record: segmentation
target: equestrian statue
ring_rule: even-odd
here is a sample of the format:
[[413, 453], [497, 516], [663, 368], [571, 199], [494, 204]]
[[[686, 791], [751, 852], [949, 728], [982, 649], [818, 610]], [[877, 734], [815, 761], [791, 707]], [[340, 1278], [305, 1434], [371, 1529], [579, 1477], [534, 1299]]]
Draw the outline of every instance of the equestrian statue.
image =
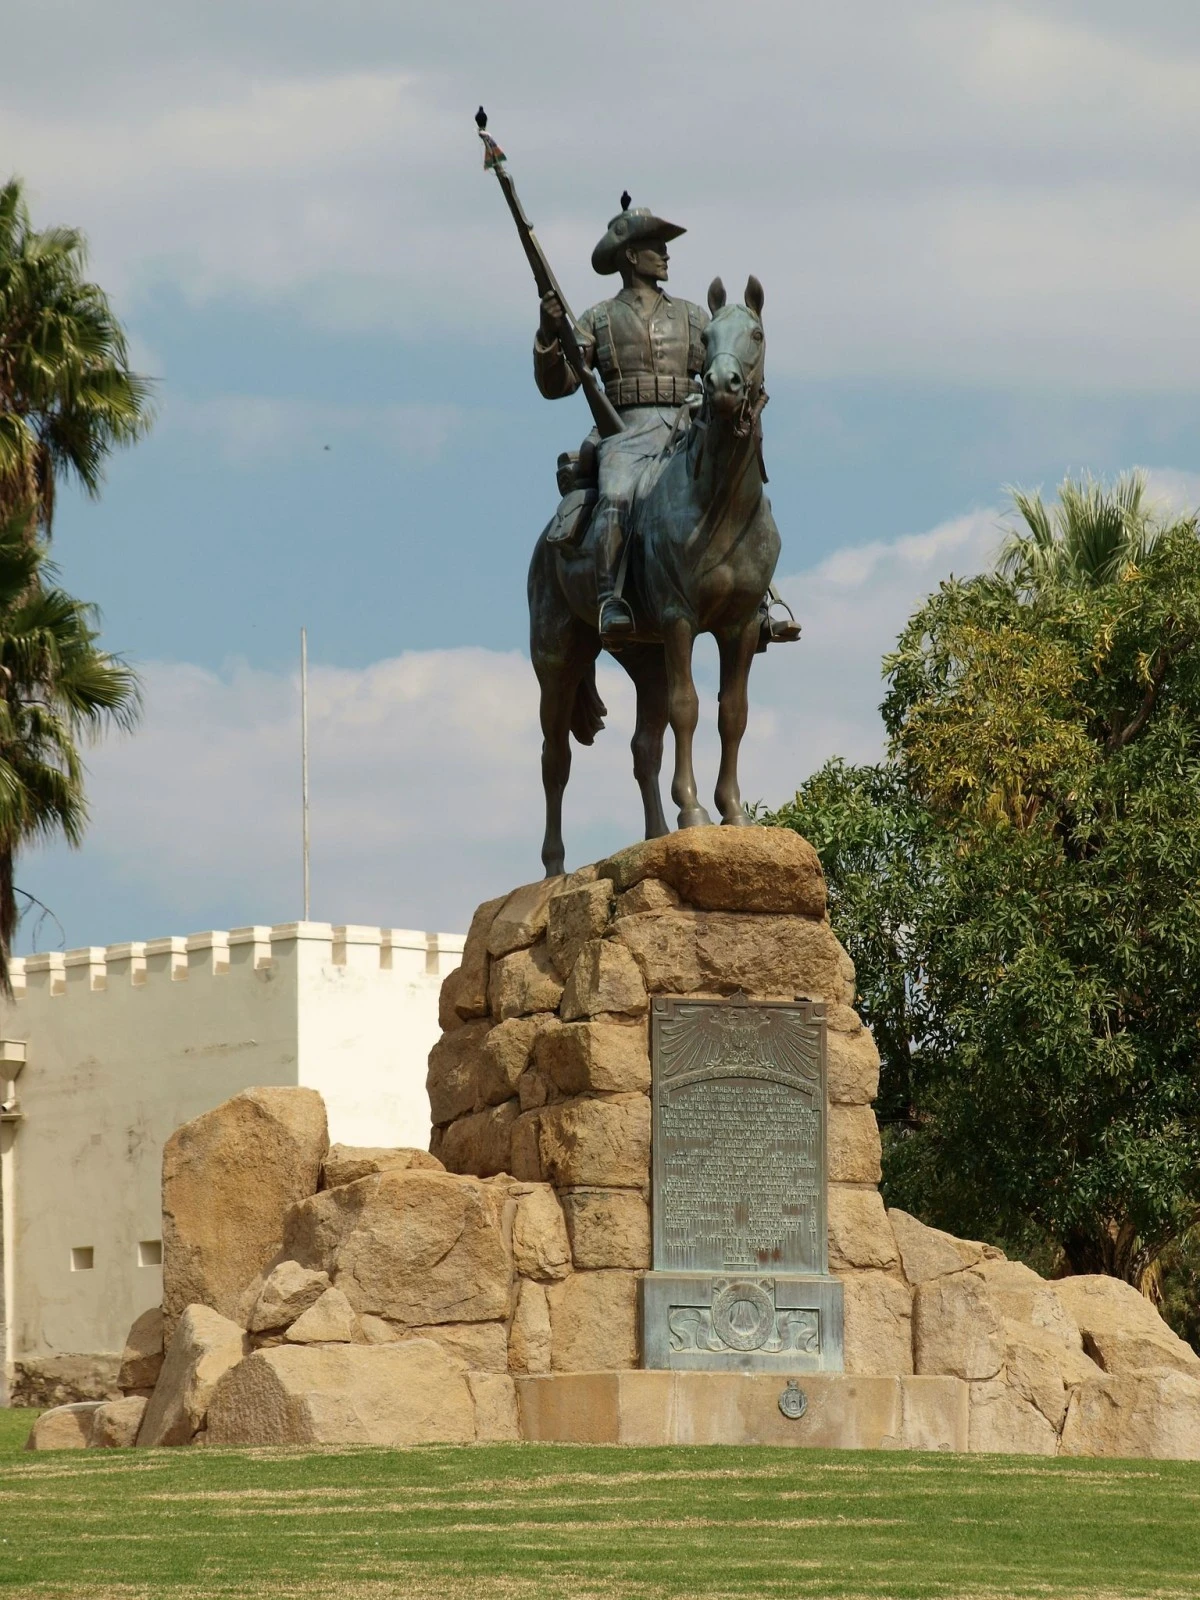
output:
[[665, 729], [670, 723], [676, 748], [672, 791], [680, 829], [711, 823], [697, 796], [692, 750], [699, 709], [692, 671], [693, 640], [703, 631], [715, 635], [720, 659], [719, 730], [721, 753], [715, 800], [722, 824], [751, 825], [740, 795], [737, 764], [748, 711], [748, 677], [753, 657], [771, 643], [797, 640], [800, 629], [772, 585], [781, 542], [765, 492], [761, 416], [766, 404], [762, 285], [751, 275], [742, 305], [729, 304], [720, 277], [708, 287], [707, 309], [667, 294], [668, 244], [686, 231], [621, 196], [622, 207], [591, 255], [596, 273], [621, 276], [622, 290], [574, 319], [520, 204], [501, 149], [488, 133], [482, 107], [476, 117], [487, 169], [496, 172], [541, 294], [534, 349], [534, 376], [541, 394], [555, 400], [582, 389], [596, 424], [578, 450], [558, 457], [559, 507], [536, 542], [528, 578], [531, 659], [539, 682], [546, 823], [541, 859], [548, 877], [563, 872], [562, 801], [571, 766], [570, 738], [591, 745], [607, 713], [596, 688], [595, 661], [604, 648], [635, 684], [637, 712], [631, 752], [649, 839], [668, 832], [659, 786]]

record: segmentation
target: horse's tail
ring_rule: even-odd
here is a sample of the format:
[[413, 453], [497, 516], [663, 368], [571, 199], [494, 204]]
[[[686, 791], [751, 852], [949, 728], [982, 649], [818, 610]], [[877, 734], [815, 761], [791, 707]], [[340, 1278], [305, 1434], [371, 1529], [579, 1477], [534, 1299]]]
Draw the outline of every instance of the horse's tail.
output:
[[578, 743], [591, 746], [596, 734], [604, 728], [607, 710], [598, 693], [595, 676], [595, 666], [593, 662], [588, 667], [577, 688], [571, 720], [571, 731]]

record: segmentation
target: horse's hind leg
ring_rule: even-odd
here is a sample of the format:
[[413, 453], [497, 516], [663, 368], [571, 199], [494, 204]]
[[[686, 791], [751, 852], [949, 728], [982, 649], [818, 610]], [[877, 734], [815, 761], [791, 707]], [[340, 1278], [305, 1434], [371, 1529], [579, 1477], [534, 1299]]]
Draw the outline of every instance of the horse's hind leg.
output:
[[724, 824], [742, 826], [751, 823], [741, 799], [738, 777], [738, 756], [748, 717], [748, 677], [759, 637], [760, 619], [757, 613], [740, 629], [718, 634], [720, 666], [720, 697], [718, 719], [721, 753], [715, 800]]
[[540, 687], [540, 718], [543, 737], [541, 765], [546, 817], [542, 856], [546, 877], [562, 874], [565, 868], [565, 851], [562, 833], [562, 803], [571, 768], [570, 724], [582, 668], [555, 662], [536, 666]]
[[656, 838], [669, 832], [663, 809], [660, 788], [660, 777], [665, 731], [668, 719], [666, 673], [662, 649], [654, 645], [623, 646], [616, 658], [635, 684], [637, 703], [637, 719], [631, 744], [634, 774], [642, 795], [645, 817], [645, 838]]
[[671, 795], [679, 809], [679, 828], [710, 824], [712, 819], [698, 801], [693, 764], [693, 741], [699, 713], [699, 704], [692, 671], [692, 659], [695, 634], [688, 619], [678, 618], [664, 624], [663, 635], [668, 697], [668, 713], [675, 744], [675, 764]]

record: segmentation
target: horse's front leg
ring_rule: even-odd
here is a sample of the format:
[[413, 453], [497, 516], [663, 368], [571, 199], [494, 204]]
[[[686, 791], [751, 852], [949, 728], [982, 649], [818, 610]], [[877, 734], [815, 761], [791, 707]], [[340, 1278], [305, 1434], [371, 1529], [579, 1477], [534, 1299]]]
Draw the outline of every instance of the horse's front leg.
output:
[[565, 868], [565, 849], [562, 834], [562, 803], [571, 768], [570, 721], [578, 684], [578, 675], [563, 670], [561, 666], [546, 665], [538, 668], [540, 688], [540, 718], [543, 735], [541, 765], [546, 817], [542, 856], [546, 877], [552, 877], [563, 873]]
[[748, 718], [748, 678], [759, 636], [760, 620], [757, 611], [750, 621], [738, 630], [721, 633], [718, 637], [720, 664], [720, 697], [718, 723], [721, 747], [720, 767], [715, 792], [715, 800], [724, 824], [739, 826], [751, 825], [741, 799], [738, 777], [738, 757]]
[[693, 764], [693, 739], [698, 720], [699, 704], [692, 673], [694, 629], [687, 619], [676, 619], [664, 624], [663, 639], [667, 678], [668, 713], [675, 744], [675, 761], [672, 797], [679, 809], [678, 826], [684, 828], [710, 824], [711, 818], [698, 801]]

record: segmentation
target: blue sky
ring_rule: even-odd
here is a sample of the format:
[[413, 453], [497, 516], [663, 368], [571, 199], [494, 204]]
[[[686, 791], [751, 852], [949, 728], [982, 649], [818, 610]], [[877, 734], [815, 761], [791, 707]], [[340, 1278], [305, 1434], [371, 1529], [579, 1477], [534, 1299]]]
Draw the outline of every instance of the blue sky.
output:
[[[673, 248], [672, 289], [697, 300], [718, 271], [732, 289], [753, 269], [767, 288], [767, 455], [786, 589], [807, 627], [804, 642], [756, 664], [744, 789], [776, 802], [831, 753], [866, 759], [879, 749], [879, 659], [918, 597], [945, 575], [979, 567], [994, 547], [1006, 483], [1053, 486], [1066, 472], [1147, 466], [1161, 495], [1180, 505], [1200, 498], [1200, 294], [1200, 14], [1186, 4], [850, 2], [724, 5], [413, 4], [44, 0], [7, 24], [0, 70], [0, 168], [24, 175], [39, 223], [78, 223], [159, 394], [160, 419], [150, 440], [114, 462], [101, 503], [64, 499], [55, 550], [69, 587], [102, 605], [107, 643], [142, 664], [148, 695], [143, 732], [93, 751], [93, 825], [85, 850], [28, 856], [20, 881], [55, 909], [68, 947], [298, 915], [296, 637], [307, 623], [313, 664], [314, 916], [460, 930], [476, 901], [537, 874], [540, 828], [535, 691], [524, 653], [524, 571], [534, 536], [553, 506], [553, 459], [587, 429], [582, 401], [542, 402], [529, 371], [535, 295], [497, 188], [482, 172], [471, 116], [481, 99], [574, 306], [606, 292], [587, 259], [623, 188], [690, 228]], [[568, 855], [575, 864], [635, 836], [640, 807], [628, 772], [629, 696], [609, 674], [610, 728], [577, 762], [568, 802]], [[701, 750], [706, 788], [713, 780], [710, 691]]]

